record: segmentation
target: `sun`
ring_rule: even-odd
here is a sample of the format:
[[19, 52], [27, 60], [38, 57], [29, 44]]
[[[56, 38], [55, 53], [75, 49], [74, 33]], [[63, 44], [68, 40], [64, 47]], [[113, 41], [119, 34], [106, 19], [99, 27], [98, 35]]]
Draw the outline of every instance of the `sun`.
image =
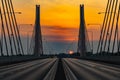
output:
[[75, 53], [71, 50], [67, 53], [71, 54]]

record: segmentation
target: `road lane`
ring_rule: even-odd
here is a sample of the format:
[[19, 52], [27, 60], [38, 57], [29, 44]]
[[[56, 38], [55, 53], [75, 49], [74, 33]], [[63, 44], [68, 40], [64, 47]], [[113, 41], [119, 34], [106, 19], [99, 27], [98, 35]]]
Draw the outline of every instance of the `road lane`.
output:
[[[64, 61], [65, 61], [67, 65], [73, 73], [77, 79], [78, 80], [98, 80], [96, 78], [98, 77], [94, 77], [94, 75], [89, 73], [89, 72], [82, 67], [77, 66], [70, 61], [69, 59], [65, 59]], [[73, 77], [72, 75], [71, 77]], [[90, 78], [89, 79], [89, 77], [90, 77]]]
[[57, 63], [57, 59], [55, 58], [51, 59], [53, 58], [49, 59], [46, 59], [38, 60], [30, 62], [27, 62], [19, 65], [19, 64], [17, 65], [13, 65], [9, 67], [5, 67], [5, 66], [2, 68], [0, 68], [0, 80], [43, 80], [41, 79], [45, 77], [45, 76], [53, 66], [53, 65]]
[[53, 66], [44, 78], [43, 80], [54, 80], [55, 78], [56, 73], [58, 65], [58, 60], [59, 62], [58, 58]]
[[[46, 58], [48, 59], [43, 59], [31, 61], [25, 62], [9, 65], [4, 66], [0, 67], [0, 80], [116, 80], [120, 80], [120, 66], [116, 65], [109, 64], [105, 63], [93, 62], [93, 61], [77, 59], [73, 58], [65, 58], [61, 59], [57, 58]], [[63, 78], [62, 76], [64, 76], [64, 79]]]
[[93, 62], [85, 60], [76, 59], [66, 58], [68, 59], [63, 59], [63, 62], [66, 62], [67, 65], [75, 75], [76, 76], [78, 80], [120, 80], [120, 68], [111, 66], [106, 64], [98, 63]]
[[68, 67], [66, 62], [63, 60], [62, 60], [65, 73], [66, 77], [67, 80], [77, 80], [77, 78], [70, 68]]
[[45, 59], [41, 60], [38, 60], [30, 62], [28, 62], [17, 64], [4, 66], [3, 68], [0, 68], [0, 73], [4, 72], [5, 73], [7, 71], [11, 72], [16, 70], [23, 69], [23, 68], [32, 66], [46, 61]]
[[[51, 60], [53, 61], [50, 60], [44, 64], [42, 65], [38, 65], [38, 68], [37, 65], [34, 69], [32, 66], [33, 69], [27, 71], [29, 72], [22, 72], [25, 73], [20, 76], [15, 78], [18, 78], [16, 80], [20, 80], [22, 79], [18, 79], [21, 77], [24, 78], [22, 80], [42, 80], [46, 75], [49, 71], [51, 68], [53, 64], [54, 66], [54, 64], [56, 60], [56, 59]], [[31, 75], [31, 73], [32, 73], [32, 74]]]

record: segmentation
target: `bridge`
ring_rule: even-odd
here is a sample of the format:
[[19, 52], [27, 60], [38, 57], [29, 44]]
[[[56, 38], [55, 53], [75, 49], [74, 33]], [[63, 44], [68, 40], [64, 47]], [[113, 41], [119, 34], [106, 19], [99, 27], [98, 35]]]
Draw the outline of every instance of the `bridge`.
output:
[[12, 0], [1, 0], [0, 3], [0, 30], [1, 28], [0, 35], [0, 80], [120, 80], [120, 51], [119, 30], [118, 26], [119, 22], [120, 4], [119, 0], [108, 0], [107, 4], [104, 18], [102, 27], [100, 32], [101, 32], [100, 36], [96, 53], [93, 53], [90, 42], [84, 16], [84, 4], [80, 5], [80, 23], [78, 41], [77, 53], [71, 54], [66, 54], [48, 55], [44, 54], [43, 44], [42, 33], [40, 22], [40, 5], [36, 5], [36, 15], [35, 24], [28, 52], [25, 52], [23, 46], [23, 42], [22, 42], [20, 33], [18, 27], [18, 25], [14, 9], [14, 4], [13, 6]]

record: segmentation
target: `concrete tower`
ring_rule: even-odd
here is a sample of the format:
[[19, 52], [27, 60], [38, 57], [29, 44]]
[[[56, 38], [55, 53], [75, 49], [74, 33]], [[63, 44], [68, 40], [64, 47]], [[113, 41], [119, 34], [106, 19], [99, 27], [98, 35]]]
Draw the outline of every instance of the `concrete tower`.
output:
[[41, 30], [40, 23], [40, 5], [36, 5], [36, 19], [35, 23], [34, 36], [34, 55], [38, 56], [43, 55], [43, 51], [42, 38]]
[[79, 32], [78, 43], [78, 47], [77, 52], [80, 53], [80, 56], [86, 56], [86, 31], [85, 26], [84, 13], [84, 5], [80, 5], [80, 25]]

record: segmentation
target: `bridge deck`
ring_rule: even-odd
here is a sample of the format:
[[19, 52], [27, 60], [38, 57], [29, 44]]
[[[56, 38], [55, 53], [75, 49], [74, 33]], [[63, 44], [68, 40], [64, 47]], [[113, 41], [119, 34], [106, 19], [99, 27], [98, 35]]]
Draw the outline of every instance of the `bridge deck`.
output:
[[120, 65], [113, 65], [105, 63], [93, 62], [88, 60], [84, 60], [71, 58], [65, 58], [61, 59], [55, 58], [49, 58], [45, 59], [41, 59], [32, 61], [18, 63], [9, 65], [3, 66], [0, 67], [0, 80], [99, 80], [120, 80]]

